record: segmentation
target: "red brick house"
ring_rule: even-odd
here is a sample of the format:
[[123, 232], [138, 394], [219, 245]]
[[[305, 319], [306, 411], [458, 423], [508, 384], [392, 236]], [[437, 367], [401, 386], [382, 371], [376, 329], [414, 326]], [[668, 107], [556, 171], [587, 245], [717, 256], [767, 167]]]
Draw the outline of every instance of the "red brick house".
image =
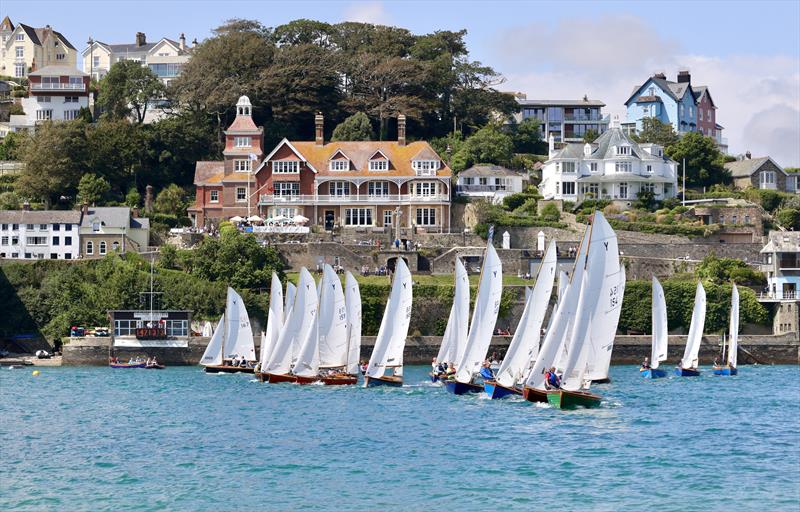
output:
[[402, 114], [398, 119], [398, 141], [359, 141], [325, 142], [323, 115], [315, 116], [315, 141], [291, 141], [283, 139], [266, 157], [262, 151], [263, 130], [256, 127], [251, 118], [251, 104], [245, 96], [237, 103], [237, 117], [226, 132], [226, 148], [221, 162], [197, 162], [195, 177], [196, 203], [189, 211], [197, 227], [236, 216], [245, 217], [256, 214], [263, 218], [304, 216], [310, 219], [309, 225], [318, 225], [327, 230], [338, 228], [380, 231], [393, 226], [415, 227], [428, 232], [450, 231], [451, 170], [426, 141], [406, 142], [406, 119]]

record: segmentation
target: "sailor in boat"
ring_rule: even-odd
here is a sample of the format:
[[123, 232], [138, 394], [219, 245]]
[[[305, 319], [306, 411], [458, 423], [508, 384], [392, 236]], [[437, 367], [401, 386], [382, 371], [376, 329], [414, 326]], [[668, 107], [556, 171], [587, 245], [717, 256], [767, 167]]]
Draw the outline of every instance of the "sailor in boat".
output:
[[439, 369], [440, 365], [437, 361], [437, 357], [434, 357], [431, 364], [432, 368], [432, 372], [434, 375], [439, 373]]
[[492, 370], [490, 362], [487, 360], [484, 362], [480, 371], [480, 375], [484, 381], [491, 381], [495, 380], [494, 372]]
[[360, 366], [360, 370], [363, 376], [366, 372], [368, 367], [368, 362], [363, 360]]
[[451, 381], [455, 380], [455, 376], [457, 372], [456, 368], [454, 363], [451, 362], [448, 366], [446, 370], [443, 378], [446, 380]]
[[648, 357], [645, 357], [641, 365], [641, 370], [647, 370], [651, 369], [650, 363]]
[[551, 367], [545, 374], [545, 380], [544, 382], [546, 390], [551, 390], [560, 389], [561, 380], [557, 374], [555, 367]]

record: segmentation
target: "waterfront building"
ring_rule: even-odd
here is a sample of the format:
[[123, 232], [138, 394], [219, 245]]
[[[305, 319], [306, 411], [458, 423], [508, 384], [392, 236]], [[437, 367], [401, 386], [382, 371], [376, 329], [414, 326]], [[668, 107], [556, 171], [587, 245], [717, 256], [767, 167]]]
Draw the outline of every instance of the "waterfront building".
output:
[[177, 41], [165, 37], [155, 42], [148, 42], [144, 32], [136, 32], [134, 43], [110, 44], [90, 39], [88, 46], [82, 51], [83, 61], [83, 71], [91, 75], [95, 80], [99, 80], [106, 75], [114, 63], [125, 60], [130, 60], [138, 62], [148, 67], [167, 85], [180, 74], [183, 67], [189, 60], [192, 48], [187, 46], [185, 34], [181, 33]]
[[773, 329], [774, 334], [784, 334], [790, 332], [799, 332], [800, 320], [800, 297], [798, 293], [800, 289], [800, 232], [776, 231], [770, 231], [767, 244], [761, 251], [762, 259], [761, 271], [765, 273], [767, 280], [767, 290], [758, 297], [761, 302], [776, 304], [776, 308]]
[[545, 198], [572, 201], [582, 201], [589, 198], [627, 201], [635, 199], [641, 191], [652, 192], [657, 199], [674, 198], [677, 192], [677, 163], [665, 156], [663, 148], [656, 144], [638, 144], [618, 126], [614, 126], [590, 144], [568, 144], [556, 151], [554, 136], [549, 139], [549, 159], [544, 163], [540, 190]]
[[426, 232], [450, 231], [451, 170], [426, 141], [406, 142], [406, 116], [398, 116], [398, 139], [394, 141], [324, 141], [324, 116], [315, 115], [315, 141], [291, 141], [284, 139], [265, 156], [263, 146], [263, 129], [254, 124], [249, 98], [242, 96], [236, 106], [237, 116], [225, 133], [226, 143], [222, 161], [197, 162], [195, 175], [196, 199], [189, 212], [195, 226], [199, 227], [237, 216], [245, 218], [255, 215], [265, 219], [283, 217], [291, 219], [299, 215], [309, 218], [309, 224], [327, 230], [339, 228], [367, 232], [385, 232], [393, 228], [407, 227]]
[[76, 259], [80, 256], [79, 228], [81, 220], [81, 212], [76, 210], [64, 211], [32, 211], [26, 203], [24, 210], [0, 210], [0, 259]]
[[61, 33], [52, 29], [50, 25], [40, 28], [36, 28], [20, 23], [15, 26], [7, 15], [0, 23], [0, 75], [22, 78], [27, 77], [32, 72], [47, 66], [64, 66], [72, 68], [77, 65], [77, 50]]
[[150, 227], [149, 219], [139, 217], [138, 210], [127, 207], [99, 207], [89, 206], [84, 204], [81, 208], [81, 219], [79, 231], [80, 236], [81, 258], [101, 258], [112, 252], [124, 253], [129, 251], [136, 252], [145, 252], [149, 247]]
[[601, 101], [588, 99], [585, 95], [583, 99], [573, 100], [528, 100], [524, 94], [516, 93], [516, 98], [521, 110], [515, 117], [516, 122], [521, 122], [526, 119], [534, 118], [540, 122], [543, 140], [548, 140], [552, 134], [556, 143], [582, 141], [587, 131], [592, 130], [598, 134], [603, 134], [609, 127], [609, 117], [601, 112], [605, 104]]
[[764, 211], [760, 206], [743, 200], [726, 198], [724, 199], [709, 199], [692, 201], [692, 206], [684, 213], [684, 217], [699, 221], [704, 225], [716, 224], [720, 227], [709, 237], [718, 242], [727, 244], [746, 243], [761, 243], [764, 231]]
[[523, 188], [523, 181], [527, 178], [524, 175], [501, 166], [485, 164], [473, 166], [459, 173], [457, 177], [456, 189], [457, 195], [479, 199], [490, 199], [497, 203], [502, 202], [503, 198], [509, 195], [522, 192]]
[[89, 75], [82, 72], [76, 68], [64, 65], [45, 66], [29, 74], [28, 97], [21, 99], [21, 105], [25, 115], [13, 115], [9, 126], [9, 131], [20, 131], [35, 128], [37, 123], [45, 121], [67, 121], [77, 119], [80, 113], [80, 108], [89, 108]]
[[753, 188], [798, 193], [798, 176], [788, 173], [769, 156], [754, 159], [748, 151], [744, 156], [733, 162], [724, 163], [725, 169], [729, 171], [736, 187], [742, 189]]

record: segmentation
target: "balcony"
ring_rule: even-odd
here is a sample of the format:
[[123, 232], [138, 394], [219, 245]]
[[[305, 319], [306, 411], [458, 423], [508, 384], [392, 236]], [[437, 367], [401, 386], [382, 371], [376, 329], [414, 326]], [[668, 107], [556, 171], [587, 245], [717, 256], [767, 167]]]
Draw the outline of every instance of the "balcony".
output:
[[797, 291], [786, 291], [780, 292], [774, 291], [776, 292], [761, 292], [758, 297], [758, 301], [769, 302], [776, 302], [784, 300], [798, 300], [800, 297]]
[[260, 194], [258, 204], [263, 205], [306, 204], [361, 204], [366, 205], [377, 204], [437, 203], [445, 203], [450, 201], [449, 194], [425, 195], [396, 194], [378, 195], [282, 195]]
[[32, 82], [30, 85], [32, 91], [75, 91], [84, 92], [87, 86], [83, 83], [79, 84], [67, 83], [36, 83]]
[[460, 185], [456, 187], [456, 192], [462, 194], [475, 193], [502, 192], [508, 191], [511, 188], [507, 185]]
[[579, 116], [573, 115], [564, 115], [564, 121], [569, 122], [590, 122], [599, 123], [603, 121], [604, 117], [599, 115], [593, 116], [577, 115]]

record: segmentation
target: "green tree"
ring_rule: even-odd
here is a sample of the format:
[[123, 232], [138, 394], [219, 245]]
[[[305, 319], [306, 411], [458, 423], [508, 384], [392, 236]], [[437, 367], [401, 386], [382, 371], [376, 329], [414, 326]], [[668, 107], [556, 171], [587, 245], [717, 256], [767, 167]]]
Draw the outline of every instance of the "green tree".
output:
[[542, 207], [541, 214], [541, 218], [546, 221], [556, 222], [560, 220], [561, 215], [559, 210], [557, 206], [553, 203], [548, 203]]
[[128, 207], [132, 208], [140, 206], [141, 202], [141, 195], [135, 187], [131, 187], [127, 193], [125, 197], [125, 203]]
[[185, 215], [186, 204], [185, 193], [179, 186], [172, 184], [160, 191], [156, 197], [154, 205], [156, 211], [160, 213], [181, 216]]
[[150, 145], [148, 134], [150, 129], [144, 126], [130, 123], [127, 119], [115, 120], [103, 119], [87, 131], [87, 166], [94, 173], [106, 179], [110, 184], [113, 191], [120, 196], [129, 188], [132, 182], [136, 185], [137, 179], [137, 173], [141, 170], [147, 149]]
[[169, 269], [173, 269], [177, 268], [177, 250], [175, 246], [170, 244], [165, 244], [160, 247], [159, 253], [158, 264], [162, 268]]
[[17, 160], [18, 151], [24, 137], [24, 133], [14, 132], [8, 132], [0, 144], [0, 160]]
[[671, 124], [662, 122], [656, 118], [646, 117], [642, 121], [642, 130], [633, 138], [640, 143], [651, 143], [658, 144], [666, 148], [678, 142], [679, 138], [673, 129]]
[[107, 180], [94, 174], [84, 174], [81, 178], [78, 185], [78, 199], [83, 203], [94, 205], [99, 201], [104, 198], [111, 188]]
[[666, 148], [665, 152], [669, 157], [677, 162], [686, 162], [686, 173], [687, 187], [694, 187], [711, 186], [717, 184], [725, 184], [731, 181], [730, 173], [723, 166], [723, 158], [714, 140], [697, 132], [687, 132], [675, 143]]
[[800, 230], [800, 209], [792, 208], [785, 208], [778, 210], [776, 215], [776, 219], [784, 228], [796, 231]]
[[278, 254], [274, 248], [262, 246], [252, 235], [244, 235], [235, 230], [221, 230], [219, 239], [208, 237], [194, 250], [193, 267], [193, 273], [199, 277], [213, 281], [219, 281], [237, 289], [244, 288], [264, 288], [269, 281], [273, 271], [278, 273], [281, 278], [283, 274], [283, 265]]
[[513, 151], [513, 143], [511, 137], [494, 124], [489, 124], [479, 130], [465, 141], [453, 156], [452, 161], [452, 169], [458, 172], [478, 163], [489, 163], [507, 165], [511, 158]]
[[637, 196], [636, 207], [638, 209], [653, 211], [657, 204], [655, 193], [651, 191], [640, 191]]
[[584, 143], [593, 143], [599, 136], [600, 135], [596, 130], [592, 129], [588, 129], [584, 134], [583, 139]]
[[359, 112], [346, 119], [334, 129], [332, 136], [332, 141], [366, 141], [373, 140], [373, 130], [369, 118], [363, 112]]
[[512, 131], [513, 151], [517, 153], [535, 153], [541, 149], [542, 142], [541, 137], [541, 126], [539, 121], [534, 118], [527, 118], [520, 123], [512, 125]]
[[721, 284], [733, 281], [738, 284], [749, 285], [761, 285], [765, 283], [764, 275], [751, 267], [746, 263], [738, 259], [726, 258], [719, 258], [712, 254], [708, 254], [698, 266], [696, 270], [696, 275], [700, 278], [716, 284]]
[[15, 192], [7, 191], [0, 193], [0, 210], [16, 210], [20, 209], [21, 202], [19, 198]]
[[12, 103], [9, 108], [9, 115], [25, 115], [24, 109], [23, 108], [21, 104], [13, 103]]
[[150, 103], [163, 97], [165, 92], [163, 84], [155, 73], [147, 66], [142, 66], [140, 62], [129, 60], [122, 60], [113, 64], [108, 73], [99, 83], [100, 93], [96, 104], [104, 111], [104, 115], [114, 120], [127, 119], [131, 113], [135, 114], [135, 119], [139, 124], [143, 123]]

